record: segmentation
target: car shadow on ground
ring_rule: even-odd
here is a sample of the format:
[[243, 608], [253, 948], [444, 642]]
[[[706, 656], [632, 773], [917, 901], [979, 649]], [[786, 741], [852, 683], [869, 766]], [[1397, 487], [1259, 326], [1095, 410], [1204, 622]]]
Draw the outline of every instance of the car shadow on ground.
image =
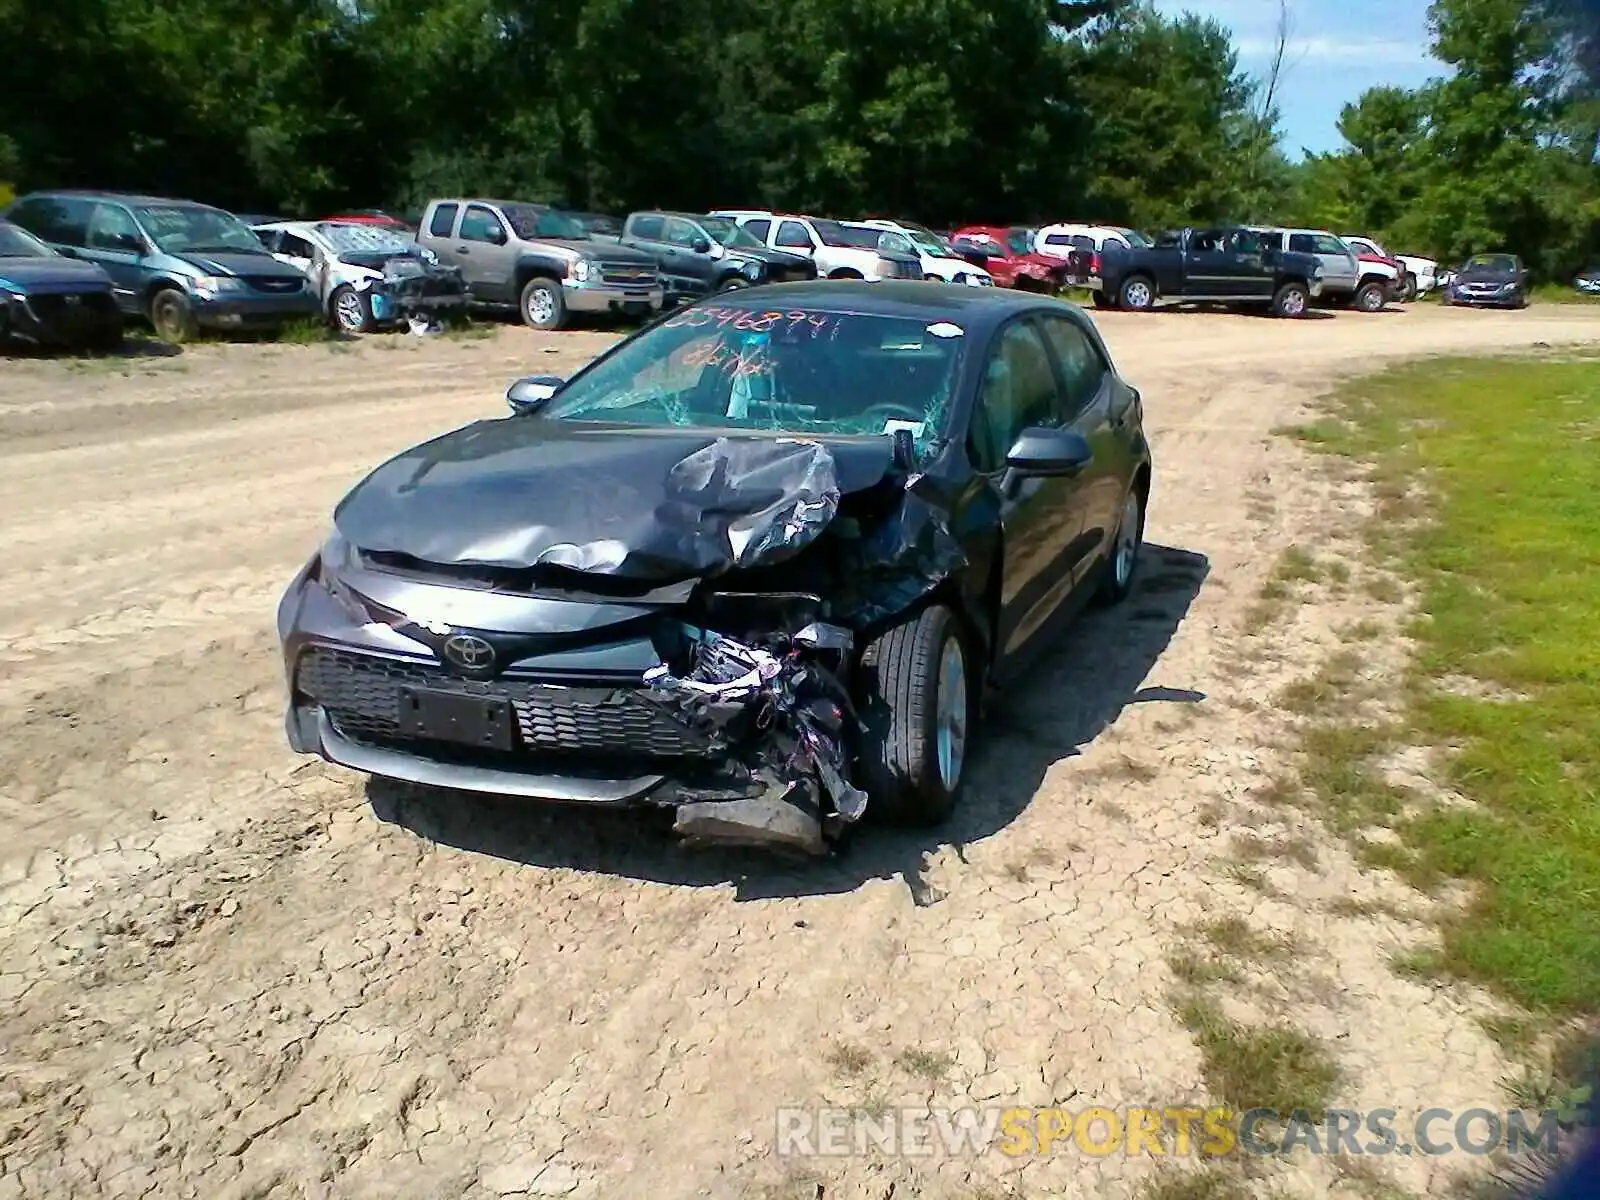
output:
[[1028, 807], [1053, 764], [1078, 755], [1130, 704], [1194, 705], [1208, 698], [1179, 679], [1146, 682], [1204, 585], [1210, 567], [1205, 555], [1146, 544], [1134, 593], [1114, 610], [1091, 610], [1065, 631], [1017, 686], [994, 702], [967, 769], [968, 786], [953, 818], [936, 830], [889, 829], [866, 821], [830, 859], [794, 858], [743, 848], [682, 846], [669, 834], [670, 814], [539, 805], [371, 779], [366, 792], [375, 816], [439, 844], [530, 865], [586, 870], [686, 887], [734, 885], [739, 900], [849, 892], [872, 879], [902, 878], [920, 905], [939, 898], [923, 879], [929, 854], [944, 846], [961, 847], [1001, 831]]
[[106, 351], [53, 347], [42, 347], [18, 338], [9, 340], [0, 337], [0, 357], [47, 360], [93, 359], [110, 362], [148, 358], [172, 358], [183, 354], [182, 349], [156, 338], [141, 335], [130, 331], [121, 346], [114, 350]]

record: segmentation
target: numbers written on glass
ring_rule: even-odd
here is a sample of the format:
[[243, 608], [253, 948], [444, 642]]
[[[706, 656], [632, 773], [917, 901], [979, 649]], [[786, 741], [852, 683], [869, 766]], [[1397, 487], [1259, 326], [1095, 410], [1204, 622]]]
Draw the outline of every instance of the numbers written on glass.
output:
[[702, 328], [712, 326], [750, 332], [799, 331], [808, 327], [813, 338], [835, 337], [843, 320], [840, 316], [799, 310], [758, 312], [744, 309], [713, 306], [689, 308], [664, 322], [664, 327]]
[[680, 360], [682, 365], [689, 368], [702, 367], [720, 368], [736, 378], [744, 378], [763, 373], [770, 365], [770, 359], [762, 345], [740, 351], [720, 341], [709, 341], [693, 345], [684, 352]]

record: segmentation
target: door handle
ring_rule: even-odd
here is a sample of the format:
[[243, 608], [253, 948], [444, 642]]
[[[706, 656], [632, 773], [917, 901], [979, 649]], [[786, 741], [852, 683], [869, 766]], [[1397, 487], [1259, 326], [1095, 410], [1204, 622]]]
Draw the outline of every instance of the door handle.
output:
[[458, 255], [468, 255], [470, 252], [468, 247], [464, 246], [459, 246], [456, 248]]

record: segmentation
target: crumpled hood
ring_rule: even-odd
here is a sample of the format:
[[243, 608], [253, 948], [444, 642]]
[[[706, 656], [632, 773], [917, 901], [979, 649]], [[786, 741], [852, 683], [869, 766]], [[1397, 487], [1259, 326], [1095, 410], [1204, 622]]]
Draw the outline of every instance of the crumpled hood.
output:
[[887, 438], [816, 440], [776, 436], [726, 436], [690, 429], [649, 429], [523, 416], [476, 422], [405, 452], [374, 470], [341, 501], [333, 517], [340, 534], [363, 551], [402, 554], [428, 563], [527, 568], [548, 565], [638, 581], [671, 582], [781, 561], [810, 544], [835, 516], [841, 496], [881, 482], [893, 463], [893, 443]]

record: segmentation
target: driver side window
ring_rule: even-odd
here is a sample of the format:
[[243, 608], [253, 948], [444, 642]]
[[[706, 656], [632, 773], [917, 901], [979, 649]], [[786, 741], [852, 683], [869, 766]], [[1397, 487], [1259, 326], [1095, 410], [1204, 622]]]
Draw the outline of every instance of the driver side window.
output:
[[97, 204], [88, 225], [88, 245], [93, 248], [136, 253], [140, 247], [140, 238], [137, 227], [129, 213], [120, 207], [108, 204]]
[[1047, 349], [1036, 329], [1028, 322], [1016, 321], [1005, 328], [986, 365], [968, 439], [969, 453], [976, 469], [987, 474], [1003, 469], [1007, 454], [1025, 428], [1061, 425], [1061, 416], [1054, 374]]
[[469, 206], [461, 222], [459, 237], [463, 240], [488, 243], [496, 243], [503, 238], [503, 229], [497, 216], [489, 209], [474, 205]]

